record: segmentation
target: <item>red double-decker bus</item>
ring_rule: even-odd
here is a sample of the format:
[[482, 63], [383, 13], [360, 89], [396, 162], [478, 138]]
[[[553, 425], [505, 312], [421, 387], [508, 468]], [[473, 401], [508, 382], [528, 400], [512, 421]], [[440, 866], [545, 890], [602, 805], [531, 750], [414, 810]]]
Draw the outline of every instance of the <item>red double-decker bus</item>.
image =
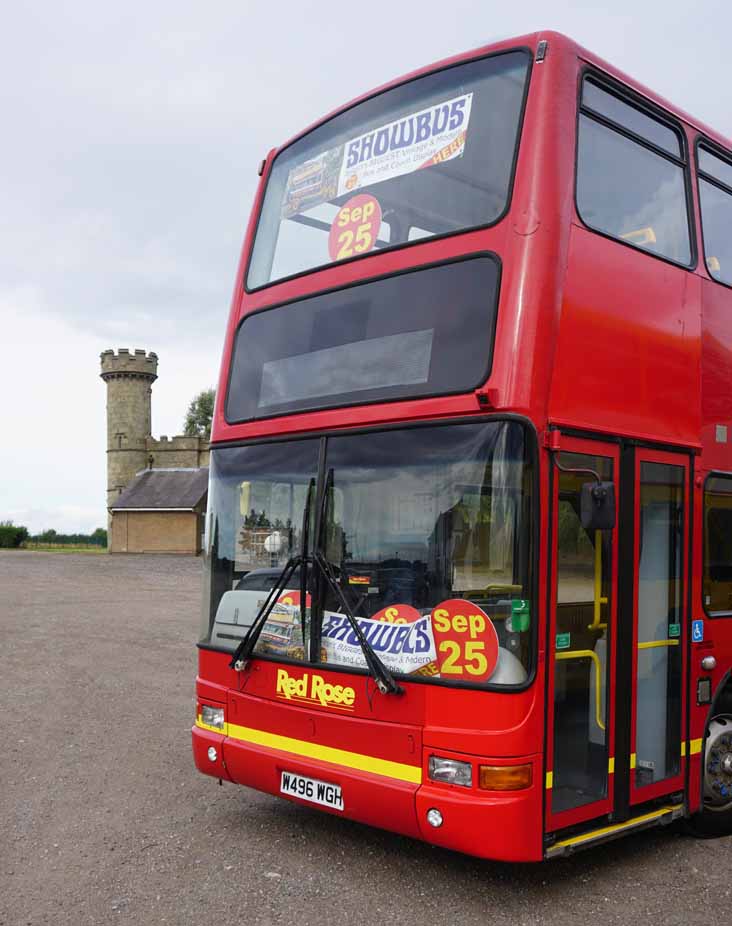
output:
[[204, 607], [192, 752], [201, 772], [443, 846], [492, 859], [538, 861], [681, 817], [705, 835], [732, 830], [732, 144], [561, 35], [541, 32], [458, 56], [389, 84], [341, 108], [267, 156], [245, 241], [226, 338], [212, 439]]

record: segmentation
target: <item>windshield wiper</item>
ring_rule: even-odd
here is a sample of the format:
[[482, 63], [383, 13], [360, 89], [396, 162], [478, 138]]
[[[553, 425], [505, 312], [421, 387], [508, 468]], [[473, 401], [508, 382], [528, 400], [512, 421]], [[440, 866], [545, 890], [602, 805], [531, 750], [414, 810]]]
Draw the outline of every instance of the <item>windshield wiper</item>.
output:
[[[396, 681], [374, 650], [360, 626], [333, 570], [333, 566], [322, 551], [327, 547], [324, 541], [328, 494], [334, 484], [334, 471], [331, 466], [328, 471], [323, 489], [318, 520], [318, 535], [313, 556], [313, 561], [338, 601], [359, 643], [369, 670], [382, 694], [401, 694], [405, 691]], [[320, 632], [316, 641], [318, 649], [320, 644]]]
[[379, 690], [383, 694], [404, 694], [404, 689], [396, 681], [374, 650], [358, 622], [335, 575], [331, 564], [319, 550], [314, 555], [314, 562], [319, 568], [328, 585], [337, 598], [359, 643], [369, 670], [374, 679]]
[[[307, 575], [309, 566], [317, 567], [326, 583], [336, 597], [360, 645], [369, 671], [382, 694], [404, 694], [404, 689], [398, 684], [372, 647], [358, 622], [333, 570], [333, 566], [320, 550], [318, 543], [312, 556], [307, 555], [310, 515], [315, 480], [311, 478], [304, 508], [301, 549], [299, 554], [289, 559], [278, 576], [259, 612], [235, 651], [229, 664], [230, 668], [241, 671], [246, 667], [271, 611], [278, 597], [286, 589], [295, 570], [300, 567], [300, 613], [303, 648], [305, 654]], [[328, 473], [319, 512], [320, 540], [323, 534], [328, 492], [333, 480], [332, 467]]]
[[303, 652], [303, 660], [305, 660], [309, 643], [306, 643], [306, 622], [308, 579], [309, 579], [308, 562], [309, 535], [312, 495], [315, 489], [315, 478], [310, 479], [303, 512], [300, 555], [301, 564], [300, 577], [300, 616]]
[[310, 515], [315, 479], [311, 478], [304, 507], [300, 554], [290, 557], [283, 567], [256, 617], [233, 654], [229, 667], [240, 671], [245, 668], [264, 627], [271, 611], [279, 596], [286, 589], [293, 574], [300, 567], [300, 614], [302, 634], [303, 654], [305, 654], [305, 646], [307, 577], [307, 569], [311, 559], [307, 555]]

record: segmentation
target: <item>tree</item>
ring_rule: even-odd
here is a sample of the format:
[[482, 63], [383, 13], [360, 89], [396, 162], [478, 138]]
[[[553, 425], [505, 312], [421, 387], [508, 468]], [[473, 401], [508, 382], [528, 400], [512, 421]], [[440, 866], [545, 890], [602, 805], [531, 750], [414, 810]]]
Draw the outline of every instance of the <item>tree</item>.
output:
[[5, 548], [17, 548], [23, 545], [28, 538], [28, 532], [27, 527], [16, 525], [10, 520], [0, 521], [0, 547]]
[[211, 388], [202, 391], [194, 397], [187, 410], [183, 431], [185, 436], [196, 437], [202, 437], [209, 441], [210, 437], [215, 397], [215, 389]]

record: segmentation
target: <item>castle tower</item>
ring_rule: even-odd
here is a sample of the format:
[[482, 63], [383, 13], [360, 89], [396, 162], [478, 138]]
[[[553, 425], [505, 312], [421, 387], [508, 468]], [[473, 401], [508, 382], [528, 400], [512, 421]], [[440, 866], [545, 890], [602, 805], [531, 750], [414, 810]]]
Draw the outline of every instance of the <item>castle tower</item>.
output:
[[136, 350], [132, 353], [126, 349], [119, 349], [117, 353], [110, 349], [101, 353], [101, 377], [107, 385], [107, 469], [108, 473], [107, 506], [111, 505], [138, 472], [146, 468], [148, 464], [146, 443], [151, 434], [151, 387], [157, 376], [157, 355], [151, 351], [148, 355], [144, 350]]

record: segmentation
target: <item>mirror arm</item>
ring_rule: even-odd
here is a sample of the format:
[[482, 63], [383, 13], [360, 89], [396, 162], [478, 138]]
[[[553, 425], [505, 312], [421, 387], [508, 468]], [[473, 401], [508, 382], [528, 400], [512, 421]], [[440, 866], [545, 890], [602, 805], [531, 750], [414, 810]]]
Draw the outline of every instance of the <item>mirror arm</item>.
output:
[[602, 483], [602, 479], [596, 471], [588, 468], [570, 468], [562, 466], [559, 462], [558, 457], [559, 451], [551, 451], [554, 464], [561, 472], [570, 474], [587, 475], [591, 475], [595, 480], [598, 485]]
[[[586, 482], [582, 487], [581, 500], [581, 524], [586, 529], [609, 529], [615, 527], [616, 512], [613, 482], [603, 482], [600, 476], [596, 471], [589, 468], [570, 468], [562, 466], [557, 457], [558, 451], [554, 450], [552, 454], [553, 462], [561, 472], [579, 475], [591, 475], [595, 480], [594, 485]], [[592, 509], [585, 510], [584, 494], [587, 489], [589, 496], [587, 500]]]

